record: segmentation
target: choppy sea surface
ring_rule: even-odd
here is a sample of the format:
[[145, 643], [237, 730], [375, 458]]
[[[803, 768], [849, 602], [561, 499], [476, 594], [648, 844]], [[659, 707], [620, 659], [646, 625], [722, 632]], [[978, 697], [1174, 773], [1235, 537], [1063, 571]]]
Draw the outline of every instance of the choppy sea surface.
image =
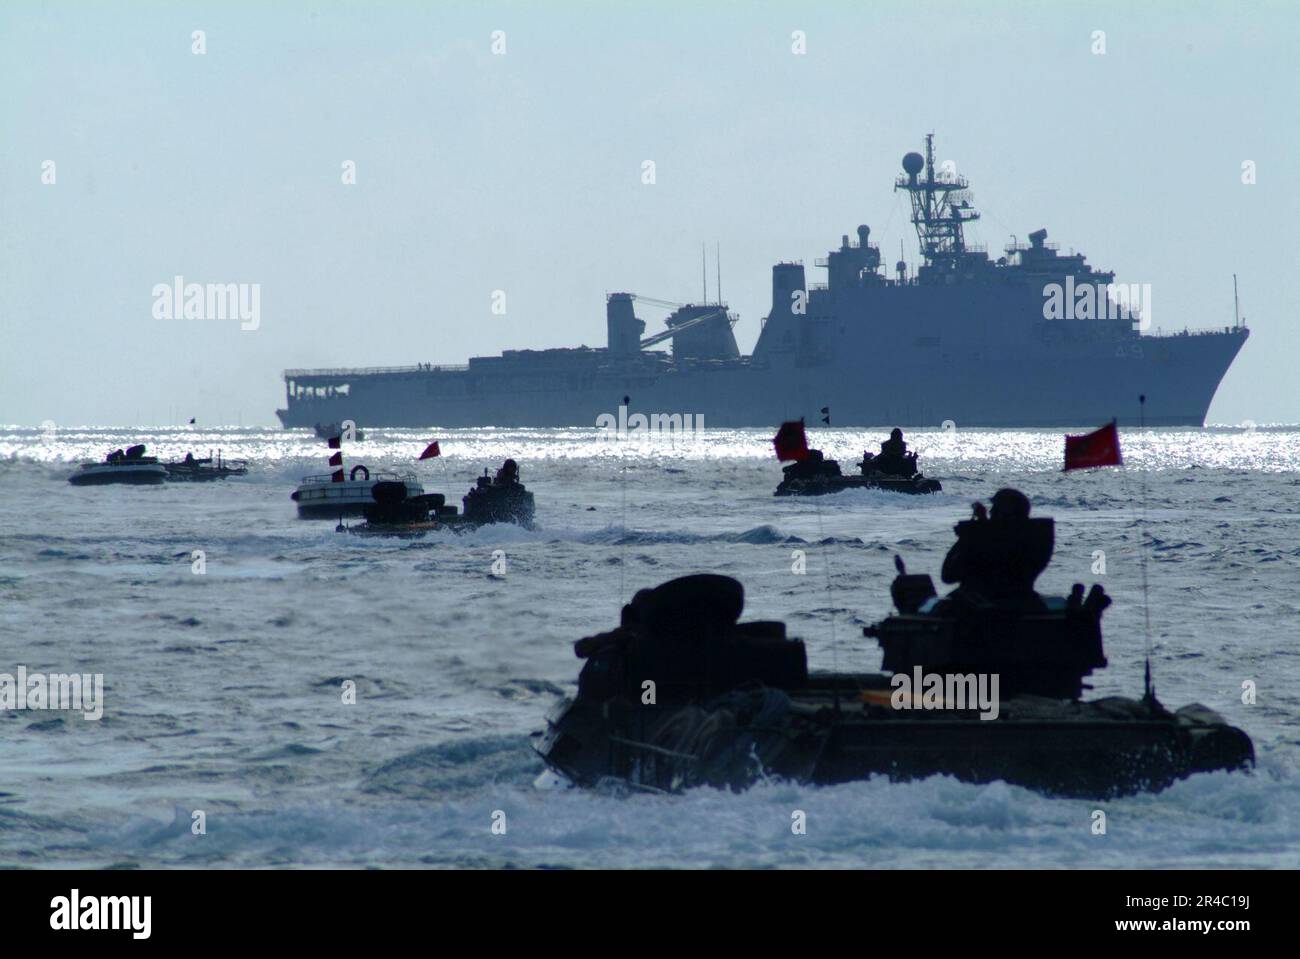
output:
[[[103, 673], [104, 715], [97, 722], [69, 712], [0, 711], [0, 866], [669, 867], [1297, 867], [1300, 856], [1300, 428], [1123, 431], [1125, 469], [1063, 474], [1060, 431], [911, 431], [908, 438], [945, 491], [929, 498], [858, 490], [812, 500], [772, 498], [780, 474], [766, 430], [710, 430], [697, 436], [612, 438], [589, 430], [373, 430], [344, 450], [349, 464], [417, 470], [426, 488], [459, 499], [482, 469], [514, 456], [537, 503], [537, 531], [504, 526], [398, 542], [337, 532], [333, 521], [300, 521], [288, 496], [301, 476], [325, 471], [325, 445], [307, 432], [263, 429], [0, 429], [0, 671]], [[1200, 775], [1160, 793], [1098, 803], [1049, 798], [1003, 783], [975, 786], [940, 777], [907, 784], [875, 780], [822, 788], [770, 781], [740, 794], [701, 788], [675, 797], [545, 786], [531, 743], [547, 712], [577, 682], [573, 640], [612, 627], [631, 592], [691, 571], [725, 572], [745, 584], [748, 618], [782, 618], [807, 644], [814, 669], [878, 669], [881, 654], [860, 628], [888, 613], [894, 553], [913, 571], [936, 574], [956, 523], [1003, 485], [1016, 485], [1057, 522], [1057, 553], [1038, 588], [1065, 594], [1073, 582], [1101, 582], [1116, 601], [1103, 620], [1110, 668], [1093, 676], [1094, 695], [1141, 694], [1144, 633], [1141, 557], [1146, 549], [1154, 682], [1166, 706], [1203, 702], [1252, 735], [1259, 760], [1254, 773]], [[214, 450], [252, 462], [249, 476], [211, 484], [75, 488], [65, 482], [74, 465], [137, 441], [165, 459]], [[849, 468], [886, 430], [817, 430], [813, 440]], [[417, 466], [415, 456], [436, 437], [445, 455]], [[791, 831], [793, 811], [806, 813], [806, 835]], [[1096, 808], [1107, 812], [1105, 835], [1092, 831]], [[807, 574], [793, 573], [795, 549], [806, 553]], [[344, 703], [344, 681], [355, 682], [356, 704]], [[1256, 702], [1243, 703], [1243, 683], [1254, 683]]]

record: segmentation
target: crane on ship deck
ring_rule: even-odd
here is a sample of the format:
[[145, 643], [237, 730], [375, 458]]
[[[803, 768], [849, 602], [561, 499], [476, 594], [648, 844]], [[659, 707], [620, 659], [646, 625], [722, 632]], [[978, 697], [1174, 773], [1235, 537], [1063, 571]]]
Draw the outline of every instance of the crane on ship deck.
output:
[[[675, 335], [721, 316], [726, 317], [730, 326], [734, 327], [739, 320], [738, 316], [728, 313], [726, 307], [719, 304], [719, 308], [708, 313], [700, 315], [640, 340], [639, 347], [644, 350], [670, 339]], [[660, 299], [639, 294], [630, 293], [631, 299], [648, 305], [671, 310], [679, 310], [691, 305]]]

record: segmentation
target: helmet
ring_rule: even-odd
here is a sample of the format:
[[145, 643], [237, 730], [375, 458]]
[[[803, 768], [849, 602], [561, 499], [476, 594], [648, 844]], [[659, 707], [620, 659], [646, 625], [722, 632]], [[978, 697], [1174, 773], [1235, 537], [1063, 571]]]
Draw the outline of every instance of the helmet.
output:
[[1028, 517], [1030, 513], [1030, 501], [1025, 495], [1017, 490], [1009, 488], [1004, 488], [995, 493], [991, 500], [992, 504], [991, 519], [1023, 519]]

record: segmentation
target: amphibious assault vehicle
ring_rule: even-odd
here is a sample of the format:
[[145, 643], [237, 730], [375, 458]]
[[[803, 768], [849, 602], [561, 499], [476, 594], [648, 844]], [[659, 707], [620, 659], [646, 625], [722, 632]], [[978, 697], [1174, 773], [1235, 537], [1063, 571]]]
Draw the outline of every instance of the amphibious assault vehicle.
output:
[[124, 450], [118, 449], [109, 453], [103, 462], [82, 464], [68, 479], [69, 483], [75, 486], [118, 484], [143, 485], [157, 485], [165, 482], [168, 477], [167, 468], [159, 462], [157, 458], [145, 455], [146, 446], [138, 443]]
[[373, 503], [364, 508], [366, 523], [346, 529], [357, 534], [416, 537], [437, 529], [467, 530], [494, 523], [511, 523], [532, 529], [535, 510], [533, 494], [519, 481], [518, 467], [514, 460], [506, 460], [502, 468], [491, 478], [486, 469], [463, 499], [463, 511], [446, 504], [446, 497], [440, 493], [410, 495], [403, 482], [377, 482], [372, 489]]
[[916, 454], [910, 454], [907, 469], [896, 471], [882, 470], [871, 453], [864, 453], [864, 460], [858, 464], [860, 475], [843, 475], [837, 460], [824, 458], [820, 450], [811, 450], [812, 457], [783, 468], [783, 478], [773, 495], [780, 496], [805, 495], [824, 495], [848, 489], [866, 488], [913, 494], [934, 493], [942, 490], [942, 484], [937, 480], [923, 476], [916, 467]]
[[635, 594], [616, 629], [577, 641], [575, 651], [584, 662], [576, 696], [556, 706], [536, 748], [550, 768], [582, 786], [613, 780], [652, 790], [671, 791], [699, 785], [740, 788], [766, 776], [827, 785], [879, 775], [902, 780], [941, 774], [976, 783], [1003, 780], [1057, 796], [1102, 797], [1161, 789], [1194, 773], [1253, 766], [1253, 745], [1246, 734], [1203, 705], [1167, 710], [1149, 687], [1143, 696], [1082, 699], [1085, 676], [1106, 665], [1099, 621], [1110, 600], [1099, 586], [1076, 585], [1068, 597], [1039, 596], [1031, 584], [1050, 559], [1054, 533], [1051, 519], [1015, 520], [977, 519], [961, 525], [943, 577], [963, 584], [943, 598], [937, 595], [930, 577], [900, 571], [891, 589], [897, 612], [863, 631], [883, 648], [883, 673], [809, 673], [803, 641], [788, 636], [783, 622], [740, 622], [744, 589], [735, 579], [709, 574], [683, 577]]
[[196, 459], [192, 454], [187, 454], [183, 460], [165, 463], [168, 481], [208, 481], [227, 478], [231, 476], [242, 476], [248, 473], [247, 461], [224, 459], [219, 451], [215, 459], [211, 456]]

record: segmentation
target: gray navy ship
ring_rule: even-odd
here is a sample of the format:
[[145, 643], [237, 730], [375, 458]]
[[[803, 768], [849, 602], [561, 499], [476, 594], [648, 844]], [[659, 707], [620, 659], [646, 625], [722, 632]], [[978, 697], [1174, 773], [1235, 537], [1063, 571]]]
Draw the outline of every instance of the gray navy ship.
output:
[[[1104, 422], [1132, 411], [1143, 393], [1147, 425], [1202, 426], [1218, 385], [1249, 334], [1243, 321], [1211, 329], [1159, 334], [1149, 330], [1149, 294], [1089, 265], [1082, 254], [1063, 255], [1040, 228], [996, 259], [964, 238], [964, 225], [978, 218], [966, 179], [935, 165], [932, 135], [921, 153], [907, 153], [895, 189], [908, 193], [924, 263], [911, 275], [901, 260], [890, 275], [865, 224], [815, 265], [827, 269], [826, 283], [807, 284], [802, 262], [783, 262], [773, 266], [771, 307], [751, 356], [741, 356], [733, 331], [737, 318], [721, 302], [678, 305], [663, 331], [647, 336], [636, 304], [665, 305], [627, 292], [607, 297], [607, 347], [508, 351], [461, 365], [285, 371], [286, 408], [276, 412], [286, 428], [349, 420], [366, 426], [519, 427], [594, 426], [631, 396], [630, 409], [661, 417], [667, 429], [689, 414], [695, 426], [760, 427], [803, 417], [814, 423], [823, 407], [834, 409], [835, 425], [970, 426], [1076, 426]], [[651, 349], [669, 341], [670, 352]]]

